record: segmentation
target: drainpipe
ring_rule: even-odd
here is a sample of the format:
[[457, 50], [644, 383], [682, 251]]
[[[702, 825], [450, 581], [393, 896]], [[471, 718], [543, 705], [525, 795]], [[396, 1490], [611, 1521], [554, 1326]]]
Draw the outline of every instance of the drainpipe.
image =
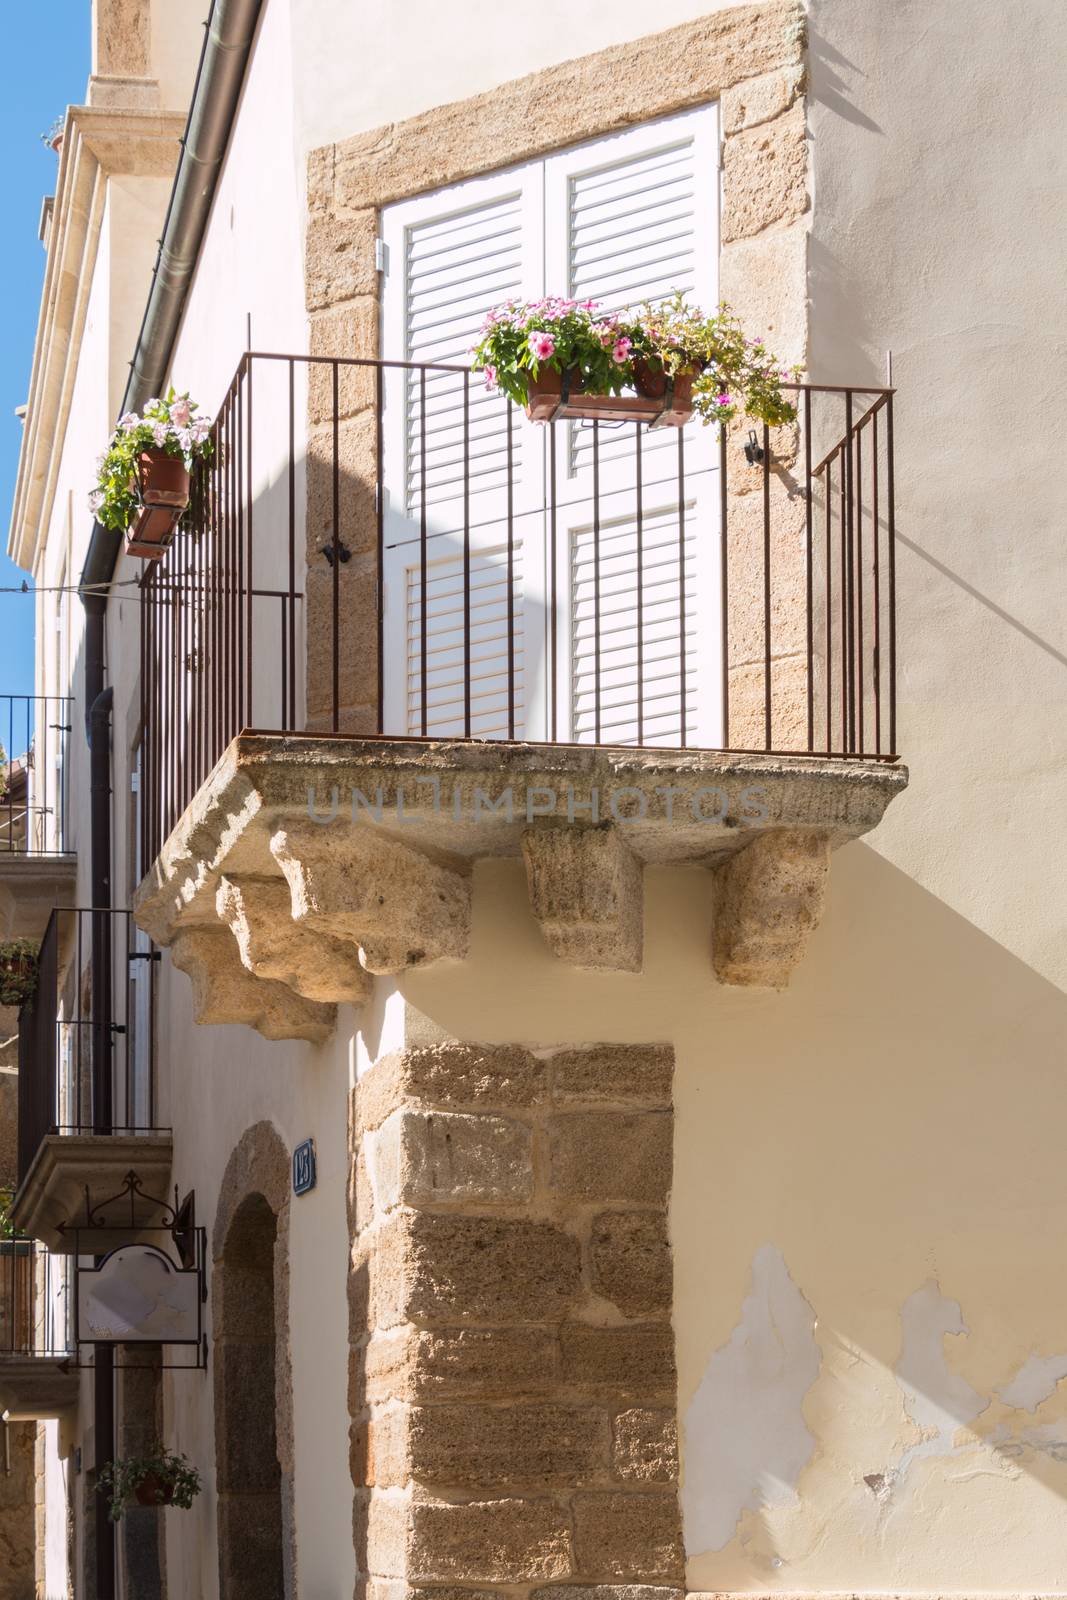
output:
[[[145, 400], [160, 393], [165, 379], [228, 143], [263, 0], [212, 0], [190, 110], [147, 303], [120, 412], [140, 409]], [[81, 578], [81, 588], [110, 584], [121, 546], [120, 534], [95, 522]]]
[[[90, 826], [92, 933], [91, 1011], [93, 1134], [110, 1134], [112, 1113], [111, 920], [111, 838], [110, 727], [114, 689], [104, 684], [106, 599], [99, 594], [82, 595], [86, 609], [85, 668], [86, 731], [90, 754]], [[115, 1421], [114, 1360], [111, 1346], [96, 1346], [93, 1377], [95, 1466], [114, 1458]], [[109, 1517], [105, 1496], [95, 1495], [96, 1600], [115, 1600], [116, 1562], [116, 1529]]]

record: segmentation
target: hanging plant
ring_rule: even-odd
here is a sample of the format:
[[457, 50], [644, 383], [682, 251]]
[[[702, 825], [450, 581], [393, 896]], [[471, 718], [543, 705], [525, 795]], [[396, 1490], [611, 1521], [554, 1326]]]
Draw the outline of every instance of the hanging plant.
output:
[[680, 425], [695, 414], [707, 422], [727, 422], [740, 411], [773, 426], [794, 420], [796, 410], [781, 389], [791, 376], [759, 339], [747, 339], [739, 319], [724, 304], [709, 318], [678, 293], [658, 305], [645, 304], [639, 311], [607, 314], [596, 303], [550, 297], [534, 302], [510, 301], [489, 312], [473, 355], [473, 369], [484, 372], [487, 385], [523, 405], [533, 420], [553, 420], [556, 416], [619, 417]]
[[38, 947], [33, 941], [21, 939], [0, 943], [0, 1005], [7, 1007], [19, 1007], [32, 998], [36, 992], [38, 975]]
[[190, 473], [195, 463], [212, 459], [211, 422], [196, 416], [197, 404], [171, 388], [164, 399], [149, 399], [142, 414], [126, 413], [120, 420], [110, 446], [99, 461], [97, 485], [89, 497], [89, 508], [104, 527], [125, 533], [131, 554], [159, 557], [166, 551], [177, 523], [190, 501]]
[[174, 1506], [181, 1509], [189, 1509], [202, 1487], [200, 1476], [184, 1454], [167, 1451], [160, 1442], [154, 1454], [144, 1457], [120, 1458], [108, 1463], [100, 1470], [97, 1480], [97, 1490], [108, 1495], [110, 1520], [118, 1522], [131, 1499], [142, 1506], [153, 1507]]

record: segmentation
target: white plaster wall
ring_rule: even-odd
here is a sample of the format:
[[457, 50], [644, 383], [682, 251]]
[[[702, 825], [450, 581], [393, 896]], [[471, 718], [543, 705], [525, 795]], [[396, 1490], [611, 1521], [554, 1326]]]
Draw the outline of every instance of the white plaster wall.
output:
[[60, 1458], [59, 1423], [55, 1419], [43, 1422], [45, 1471], [44, 1480], [46, 1514], [44, 1554], [44, 1600], [59, 1600], [68, 1593], [67, 1532], [66, 1518], [67, 1488], [70, 1465], [69, 1460]]

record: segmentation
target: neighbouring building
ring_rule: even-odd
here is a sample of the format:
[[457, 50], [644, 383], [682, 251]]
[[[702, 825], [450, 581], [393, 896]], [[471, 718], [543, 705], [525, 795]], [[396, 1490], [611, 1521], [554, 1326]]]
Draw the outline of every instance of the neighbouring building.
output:
[[[1065, 1589], [1067, 1294], [1057, 1255], [1067, 1216], [1060, 1147], [1065, 1059], [1063, 486], [1046, 459], [1060, 390], [1066, 160], [1058, 116], [1067, 64], [1059, 7], [775, 0], [586, 6], [310, 0], [95, 0], [87, 104], [69, 108], [42, 230], [46, 269], [8, 549], [37, 588], [37, 694], [0, 733], [18, 781], [0, 821], [2, 934], [37, 947], [36, 980], [4, 1031], [0, 1150], [11, 1155], [15, 1055], [18, 1099], [0, 1386], [17, 1488], [0, 1472], [0, 1599], [334, 1600], [677, 1600], [678, 1595], [1060, 1595]], [[617, 308], [679, 289], [707, 307], [725, 298], [756, 336], [803, 369], [796, 422], [774, 430], [532, 422], [466, 372], [483, 314], [508, 296], [575, 295]], [[138, 560], [86, 508], [115, 421], [174, 384], [214, 419], [215, 454], [164, 557]], [[156, 1445], [186, 1454], [203, 1483], [189, 1510], [131, 1504], [116, 1525], [96, 1484], [102, 1466]]]

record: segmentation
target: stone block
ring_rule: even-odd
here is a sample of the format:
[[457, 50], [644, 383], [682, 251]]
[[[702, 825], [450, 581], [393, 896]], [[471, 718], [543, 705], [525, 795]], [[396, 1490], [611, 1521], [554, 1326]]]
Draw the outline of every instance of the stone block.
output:
[[414, 1502], [411, 1507], [411, 1529], [408, 1553], [408, 1574], [415, 1582], [524, 1583], [558, 1580], [569, 1575], [572, 1569], [571, 1527], [567, 1510], [551, 1498], [509, 1498], [459, 1504], [430, 1501]]
[[578, 827], [542, 826], [525, 829], [522, 840], [531, 906], [552, 952], [572, 966], [594, 970], [640, 971], [643, 933], [643, 890], [641, 865], [616, 827]]
[[808, 233], [802, 222], [792, 227], [733, 242], [723, 249], [720, 262], [721, 295], [740, 317], [750, 337], [761, 337], [778, 358], [788, 365], [805, 363], [808, 335], [807, 253]]
[[[314, 356], [372, 361], [377, 357], [379, 306], [377, 296], [369, 294], [334, 309], [318, 313], [311, 319], [310, 354]], [[372, 366], [334, 364], [331, 360], [310, 363], [308, 378], [308, 413], [312, 425], [349, 417], [376, 404], [376, 368]]]
[[674, 1057], [670, 1046], [605, 1044], [585, 1048], [556, 1051], [550, 1059], [552, 1078], [552, 1100], [558, 1107], [626, 1103], [670, 1108]]
[[723, 93], [720, 104], [723, 134], [730, 135], [774, 119], [791, 107], [803, 91], [805, 69], [798, 64], [759, 75], [735, 85]]
[[375, 500], [377, 469], [377, 422], [372, 410], [365, 410], [341, 423], [335, 436], [332, 428], [313, 433], [308, 442], [306, 461], [306, 545], [309, 564], [323, 569], [326, 559], [322, 551], [332, 547], [335, 524], [339, 542], [351, 556], [375, 556], [377, 551], [377, 516]]
[[636, 1407], [618, 1414], [613, 1420], [613, 1469], [616, 1476], [625, 1480], [655, 1482], [676, 1482], [678, 1474], [678, 1455], [676, 1415], [673, 1409]]
[[385, 1056], [360, 1078], [356, 1092], [360, 1124], [364, 1128], [375, 1128], [400, 1105], [413, 1104], [451, 1109], [508, 1110], [542, 1105], [549, 1097], [549, 1065], [518, 1046], [448, 1042]]
[[575, 1557], [578, 1573], [591, 1578], [684, 1580], [684, 1554], [677, 1501], [674, 1493], [624, 1493], [580, 1492], [573, 1499]]
[[[320, 554], [310, 564], [304, 580], [307, 623], [307, 689], [308, 719], [318, 725], [317, 731], [332, 731], [334, 655], [337, 659], [337, 684], [340, 731], [377, 732], [376, 704], [378, 664], [377, 639], [376, 575], [372, 558], [356, 559], [340, 567], [337, 588], [337, 620], [335, 625], [333, 571]], [[344, 716], [345, 708], [370, 707], [374, 703], [373, 714], [364, 728]], [[357, 723], [368, 719], [356, 717]]]
[[560, 1368], [558, 1342], [553, 1329], [526, 1326], [514, 1328], [457, 1328], [437, 1330], [408, 1329], [372, 1339], [366, 1353], [367, 1396], [372, 1402], [396, 1399], [448, 1400], [464, 1398], [512, 1398], [543, 1393], [558, 1384]]
[[670, 1190], [673, 1154], [671, 1113], [662, 1111], [618, 1112], [601, 1110], [554, 1115], [548, 1120], [549, 1182], [556, 1198], [577, 1201], [627, 1201], [665, 1204]]
[[821, 917], [826, 891], [830, 852], [827, 834], [817, 830], [783, 830], [765, 832], [716, 871], [716, 905], [713, 938], [713, 965], [722, 983], [782, 989], [803, 954], [808, 938]]
[[416, 1213], [404, 1215], [382, 1231], [400, 1230], [404, 1235], [404, 1278], [400, 1303], [406, 1319], [455, 1325], [468, 1321], [509, 1324], [559, 1319], [581, 1296], [580, 1249], [578, 1239], [549, 1224], [525, 1220]]
[[[728, 641], [731, 665], [763, 662], [768, 649], [772, 658], [806, 653], [806, 601], [807, 545], [805, 499], [774, 477], [769, 498], [769, 516], [765, 533], [762, 493], [731, 498], [729, 506]], [[770, 580], [769, 608], [765, 596], [765, 572]]]
[[302, 998], [283, 984], [253, 977], [242, 965], [235, 942], [227, 928], [217, 925], [180, 928], [171, 943], [171, 958], [175, 966], [192, 980], [194, 1013], [198, 1024], [240, 1023], [253, 1027], [269, 1040], [303, 1039], [321, 1045], [331, 1035], [335, 1022], [335, 1008]]
[[467, 1205], [526, 1202], [533, 1192], [532, 1135], [530, 1127], [506, 1117], [437, 1111], [398, 1110], [377, 1130], [367, 1136], [367, 1158], [377, 1209], [384, 1211], [396, 1205], [420, 1206], [462, 1202]]
[[799, 102], [781, 116], [725, 139], [724, 152], [722, 242], [754, 235], [775, 224], [789, 223], [807, 210], [807, 149], [804, 104]]
[[668, 1322], [619, 1327], [597, 1327], [579, 1323], [565, 1323], [560, 1333], [562, 1372], [565, 1383], [611, 1394], [620, 1399], [626, 1396], [674, 1395], [676, 1375], [673, 1330]]
[[309, 217], [305, 243], [305, 285], [306, 307], [309, 312], [318, 311], [348, 300], [378, 294], [378, 276], [375, 257], [377, 222], [375, 210], [369, 208], [359, 212], [335, 215], [312, 212]]
[[472, 1489], [559, 1488], [593, 1481], [608, 1465], [611, 1443], [607, 1413], [589, 1406], [545, 1403], [502, 1405], [488, 1405], [470, 1402], [413, 1407], [410, 1424], [410, 1456], [412, 1476], [419, 1482]]
[[221, 878], [215, 905], [220, 919], [228, 925], [235, 938], [243, 966], [255, 977], [281, 982], [305, 998], [323, 1003], [364, 1003], [373, 992], [373, 980], [360, 964], [357, 946], [300, 928], [292, 922], [290, 890], [284, 878]]
[[[807, 668], [806, 655], [772, 660], [770, 675], [771, 696], [770, 749], [783, 752], [808, 750]], [[729, 677], [729, 748], [736, 750], [760, 751], [767, 747], [766, 690], [767, 674], [763, 661], [732, 668]], [[814, 710], [814, 733], [817, 743], [825, 738], [825, 704], [818, 690], [818, 673], [816, 664], [817, 689]], [[839, 721], [835, 718], [834, 728], [839, 730]]]
[[684, 1600], [685, 1591], [679, 1588], [638, 1584], [594, 1584], [582, 1585], [574, 1584], [539, 1588], [532, 1591], [530, 1600]]
[[352, 824], [340, 819], [335, 823], [296, 822], [272, 835], [270, 849], [290, 885], [293, 918], [320, 933], [359, 945], [363, 967], [377, 974], [401, 972], [407, 967], [445, 958], [463, 959], [469, 939], [470, 871], [442, 864], [368, 823]]
[[590, 1248], [594, 1292], [615, 1304], [625, 1316], [638, 1317], [654, 1313], [670, 1313], [672, 1293], [672, 1265], [665, 1218], [661, 1214], [645, 1212], [605, 1212], [596, 1217], [592, 1225]]

